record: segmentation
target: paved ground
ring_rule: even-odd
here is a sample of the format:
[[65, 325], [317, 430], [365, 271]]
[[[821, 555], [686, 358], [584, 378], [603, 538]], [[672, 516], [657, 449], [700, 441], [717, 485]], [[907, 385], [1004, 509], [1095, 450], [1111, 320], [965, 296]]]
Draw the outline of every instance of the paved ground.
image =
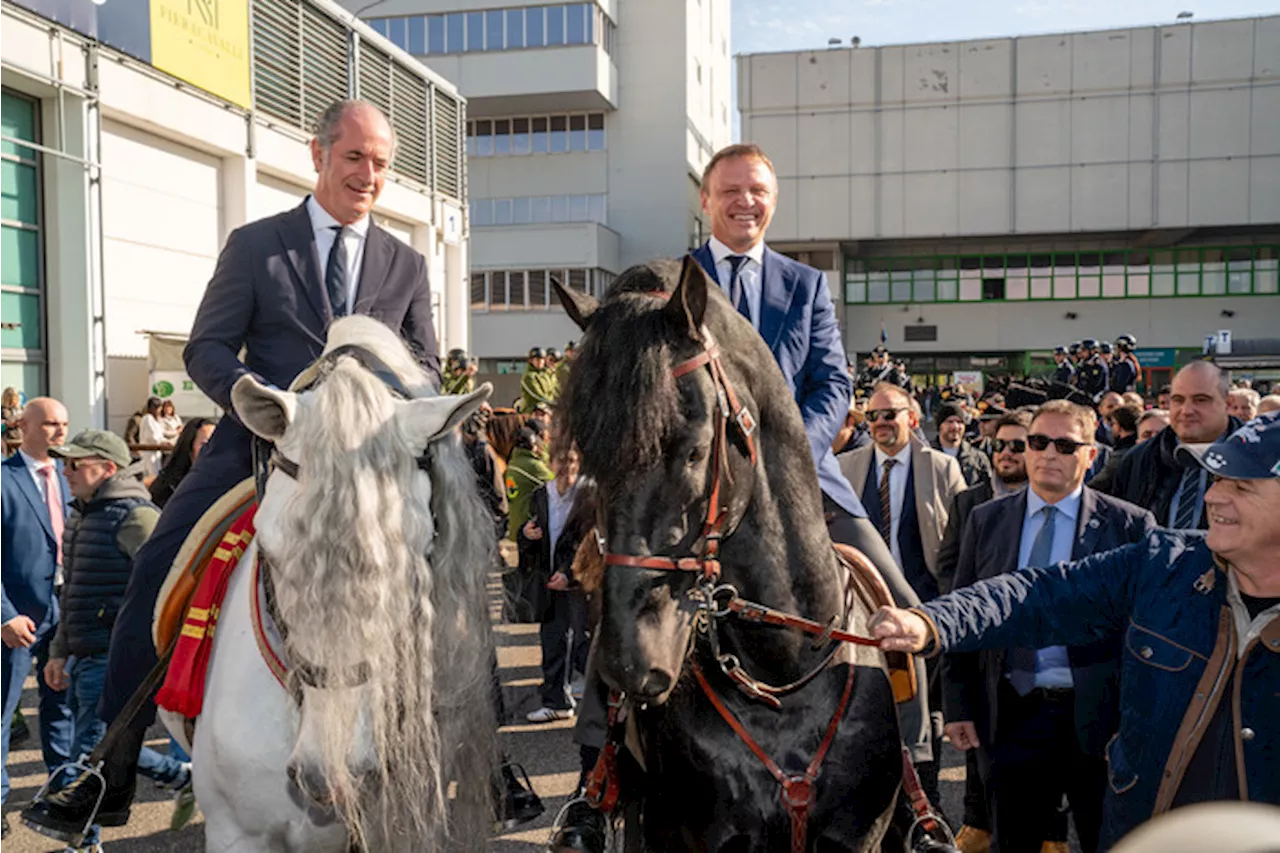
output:
[[[531, 853], [545, 844], [553, 818], [569, 797], [578, 777], [578, 749], [571, 741], [572, 720], [536, 726], [524, 723], [524, 714], [537, 707], [540, 675], [537, 625], [503, 625], [498, 627], [499, 663], [510, 722], [502, 728], [502, 740], [510, 757], [524, 766], [548, 810], [541, 819], [495, 839], [489, 847], [495, 853]], [[199, 816], [185, 830], [175, 833], [168, 829], [172, 808], [172, 798], [146, 780], [139, 781], [139, 798], [128, 826], [104, 831], [104, 848], [115, 853], [192, 853], [203, 849], [203, 828]], [[33, 734], [33, 738], [9, 755], [12, 786], [9, 808], [13, 833], [4, 841], [4, 853], [41, 853], [64, 849], [59, 845], [22, 827], [15, 812], [28, 802], [44, 780], [44, 770], [35, 737], [36, 721], [34, 680], [30, 679], [22, 704]], [[942, 778], [943, 804], [948, 814], [960, 818], [964, 769], [962, 756], [948, 745], [945, 749]], [[163, 750], [168, 741], [163, 728], [155, 727], [149, 745]], [[493, 590], [495, 597], [501, 590], [495, 583]]]

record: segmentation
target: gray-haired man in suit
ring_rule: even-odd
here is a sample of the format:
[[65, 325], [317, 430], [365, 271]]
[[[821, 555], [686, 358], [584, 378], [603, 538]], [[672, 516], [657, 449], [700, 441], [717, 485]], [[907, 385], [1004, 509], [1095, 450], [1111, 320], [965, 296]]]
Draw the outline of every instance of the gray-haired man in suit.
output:
[[[283, 389], [322, 352], [330, 324], [336, 318], [353, 313], [369, 315], [399, 331], [426, 370], [440, 379], [438, 348], [433, 322], [425, 258], [374, 224], [370, 213], [382, 190], [394, 149], [394, 133], [386, 117], [373, 104], [343, 100], [323, 111], [310, 147], [317, 178], [313, 194], [292, 210], [244, 225], [229, 236], [197, 313], [184, 356], [188, 372], [202, 390], [221, 407], [231, 412], [230, 389], [245, 373]], [[157, 660], [150, 631], [154, 605], [171, 564], [191, 527], [216, 499], [252, 473], [252, 436], [234, 414], [222, 419], [197, 462], [168, 503], [151, 538], [136, 556], [133, 572], [112, 636], [100, 715], [106, 721], [118, 715]], [[103, 768], [108, 787], [96, 820], [102, 825], [121, 825], [128, 820], [139, 750], [145, 729], [155, 715], [149, 703], [108, 753]], [[80, 832], [97, 799], [101, 783], [87, 775], [27, 809], [23, 821], [46, 835], [70, 841]]]

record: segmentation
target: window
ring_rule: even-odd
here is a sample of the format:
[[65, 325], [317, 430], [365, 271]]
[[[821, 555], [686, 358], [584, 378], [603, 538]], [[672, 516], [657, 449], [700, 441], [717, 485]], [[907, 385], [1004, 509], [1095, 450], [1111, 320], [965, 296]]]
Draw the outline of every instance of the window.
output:
[[586, 115], [573, 115], [569, 117], [569, 151], [587, 151]]
[[450, 53], [459, 53], [465, 49], [465, 18], [463, 13], [450, 13], [445, 16], [446, 39], [445, 52]]
[[531, 148], [533, 153], [547, 153], [549, 149], [548, 127], [549, 121], [547, 117], [536, 117], [531, 120]]
[[476, 125], [476, 155], [482, 157], [489, 156], [493, 156], [494, 151], [493, 136], [493, 122], [489, 120], [477, 120]]
[[602, 269], [579, 268], [557, 269], [541, 269], [472, 271], [470, 280], [471, 308], [477, 311], [544, 311], [560, 308], [559, 303], [554, 294], [551, 282], [556, 281], [575, 291], [602, 295], [616, 276]]
[[473, 310], [486, 308], [488, 303], [486, 279], [486, 274], [483, 272], [472, 272], [470, 278], [470, 288], [471, 306]]
[[510, 120], [496, 120], [493, 122], [494, 132], [494, 156], [503, 156], [511, 153]]
[[573, 45], [588, 44], [588, 22], [591, 6], [582, 3], [567, 5], [566, 10], [567, 23], [566, 28], [566, 43]]
[[415, 55], [421, 55], [426, 53], [426, 19], [422, 16], [415, 16], [408, 19], [408, 52]]
[[435, 55], [446, 53], [445, 38], [445, 15], [436, 14], [427, 17], [427, 45], [428, 53]]
[[529, 134], [530, 118], [518, 118], [512, 120], [511, 154], [527, 154], [531, 153], [530, 132]]
[[407, 49], [408, 36], [407, 35], [407, 20], [401, 17], [389, 19], [388, 39], [402, 49]]
[[525, 10], [525, 38], [526, 46], [530, 48], [542, 47], [546, 43], [545, 32], [545, 10], [541, 7], [531, 7]]
[[506, 13], [506, 47], [510, 49], [525, 48], [524, 23], [525, 9], [508, 9]]
[[550, 119], [550, 146], [549, 150], [554, 153], [557, 152], [565, 152], [569, 150], [568, 135], [567, 130], [568, 120], [566, 116], [552, 116]]
[[525, 117], [491, 120], [478, 119], [470, 123], [467, 151], [470, 156], [498, 156], [593, 151], [606, 150], [605, 117], [603, 113], [585, 114]]
[[470, 12], [465, 14], [466, 22], [466, 51], [480, 51], [484, 49], [484, 12]]
[[602, 194], [568, 195], [483, 199], [471, 199], [471, 224], [475, 227], [553, 223], [592, 222], [606, 224], [607, 216], [606, 197]]
[[[0, 310], [4, 323], [0, 330], [0, 349], [3, 355], [0, 366], [0, 387], [14, 387], [26, 400], [44, 394], [46, 354], [44, 343], [45, 312], [44, 291], [41, 155], [34, 149], [6, 141], [0, 147], [0, 182], [4, 186], [0, 198]], [[6, 136], [39, 144], [39, 102], [5, 89], [2, 98], [2, 129]]]
[[486, 29], [485, 44], [485, 49], [491, 51], [504, 50], [503, 26], [504, 16], [503, 10], [490, 10], [485, 13], [485, 25]]
[[604, 113], [593, 113], [587, 116], [587, 144], [588, 150], [596, 151], [605, 150]]
[[546, 45], [551, 46], [557, 46], [565, 44], [565, 10], [563, 6], [548, 6], [546, 10]]

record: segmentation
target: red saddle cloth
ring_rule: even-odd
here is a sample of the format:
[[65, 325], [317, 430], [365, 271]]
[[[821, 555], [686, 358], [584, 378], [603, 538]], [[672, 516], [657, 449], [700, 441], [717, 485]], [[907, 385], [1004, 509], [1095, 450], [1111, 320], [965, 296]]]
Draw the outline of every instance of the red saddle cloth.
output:
[[207, 669], [217, 623], [230, 578], [254, 535], [254, 518], [257, 506], [254, 502], [228, 529], [203, 572], [185, 616], [164, 683], [155, 700], [158, 706], [193, 719], [200, 715], [203, 703]]

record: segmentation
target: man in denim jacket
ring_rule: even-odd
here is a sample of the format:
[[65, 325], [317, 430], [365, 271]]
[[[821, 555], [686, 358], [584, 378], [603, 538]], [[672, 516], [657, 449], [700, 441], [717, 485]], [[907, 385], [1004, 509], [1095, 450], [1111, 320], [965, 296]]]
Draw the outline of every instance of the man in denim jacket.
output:
[[1116, 630], [1124, 631], [1119, 729], [1108, 745], [1109, 778], [1101, 845], [1105, 850], [1146, 819], [1177, 807], [1210, 800], [1247, 800], [1280, 805], [1280, 560], [1280, 412], [1258, 417], [1214, 445], [1179, 449], [1217, 478], [1205, 496], [1209, 532], [1159, 530], [1144, 541], [1049, 568], [1028, 568], [986, 580], [909, 611], [882, 607], [873, 620], [874, 633], [888, 650], [940, 652], [1082, 643]]

